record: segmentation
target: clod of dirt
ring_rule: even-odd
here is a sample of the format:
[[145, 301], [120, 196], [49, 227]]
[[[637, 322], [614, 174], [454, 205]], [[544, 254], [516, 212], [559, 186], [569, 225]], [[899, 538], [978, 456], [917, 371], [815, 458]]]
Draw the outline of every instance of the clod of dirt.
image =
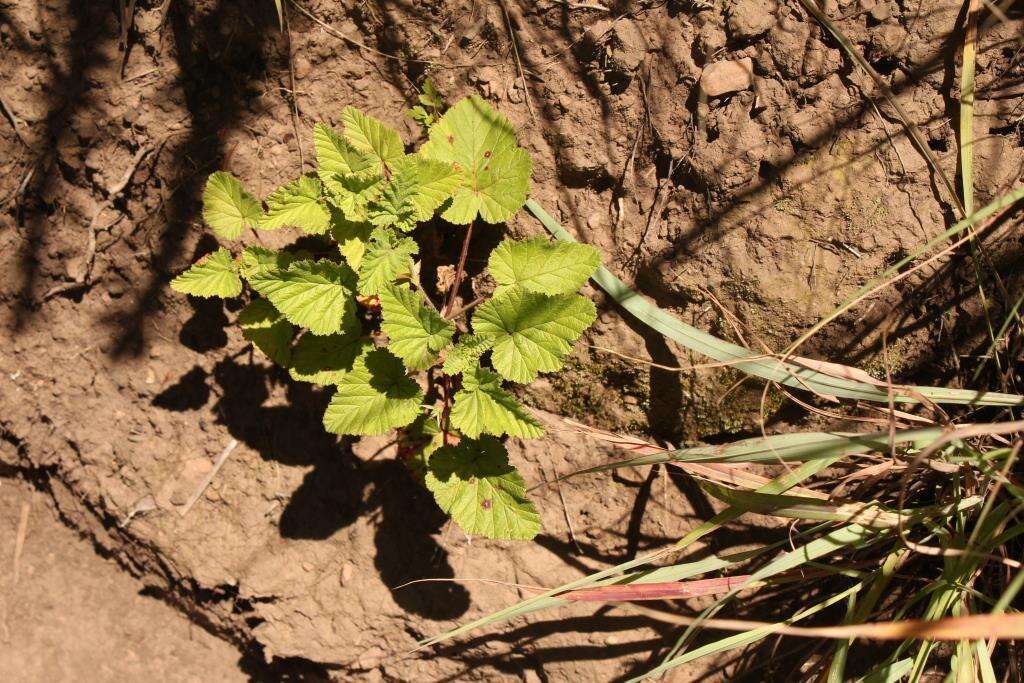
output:
[[869, 9], [869, 15], [874, 21], [883, 22], [892, 17], [893, 13], [892, 6], [887, 0], [883, 0], [876, 3]]
[[774, 0], [737, 0], [728, 9], [728, 27], [733, 38], [743, 40], [753, 39], [765, 33], [775, 24], [778, 7]]
[[628, 76], [637, 70], [642, 63], [648, 49], [648, 44], [637, 24], [629, 20], [622, 20], [615, 22], [608, 20], [601, 20], [590, 26], [585, 33], [583, 40], [584, 46], [598, 56], [603, 55], [605, 66], [610, 73], [621, 76]]
[[753, 62], [749, 57], [739, 60], [717, 62], [707, 66], [703, 71], [700, 81], [702, 91], [709, 97], [717, 97], [731, 93], [749, 89], [754, 83]]
[[642, 63], [648, 48], [646, 40], [637, 24], [629, 20], [616, 22], [611, 41], [609, 53], [609, 66], [618, 72], [633, 73]]

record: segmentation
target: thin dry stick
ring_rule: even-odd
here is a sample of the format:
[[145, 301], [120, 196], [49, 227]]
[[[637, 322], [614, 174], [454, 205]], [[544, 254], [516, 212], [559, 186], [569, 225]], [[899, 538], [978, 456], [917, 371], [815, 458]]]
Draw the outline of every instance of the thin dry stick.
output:
[[26, 147], [30, 147], [22, 135], [18, 125], [21, 121], [13, 112], [6, 103], [2, 97], [0, 97], [0, 109], [11, 125], [17, 138]]
[[215, 461], [211, 470], [193, 493], [179, 513], [183, 517], [189, 512], [211, 483], [231, 453], [238, 445], [237, 439], [232, 438], [228, 444], [223, 450]]
[[[576, 537], [573, 523], [563, 493], [561, 485], [561, 479], [558, 475], [557, 469], [552, 466], [551, 469], [555, 475], [553, 480], [555, 484], [556, 490], [562, 506], [563, 516], [567, 526], [569, 537], [577, 552], [582, 553], [582, 549], [578, 542]], [[544, 467], [541, 467], [547, 484], [548, 476]]]
[[289, 72], [289, 94], [292, 123], [300, 159], [300, 169], [304, 169], [304, 155], [302, 143], [302, 135], [299, 128], [298, 115], [298, 108], [290, 26], [286, 3], [280, 5], [282, 25], [285, 36], [285, 42]]
[[357, 48], [393, 61], [428, 65], [438, 69], [469, 68], [490, 65], [497, 66], [502, 62], [492, 62], [476, 63], [472, 62], [448, 64], [429, 60], [401, 57], [380, 51], [346, 35], [320, 19], [295, 0], [288, 1], [298, 12], [318, 25], [327, 33], [336, 37]]
[[20, 563], [26, 538], [31, 504], [31, 499], [34, 495], [34, 491], [28, 500], [22, 502], [20, 512], [19, 522], [16, 537], [13, 556], [12, 587], [18, 583], [20, 572]]
[[96, 253], [97, 224], [102, 213], [108, 208], [112, 208], [115, 200], [124, 192], [141, 162], [156, 148], [162, 147], [168, 138], [166, 136], [157, 146], [145, 145], [138, 150], [133, 158], [132, 162], [119, 181], [108, 188], [108, 197], [98, 205], [87, 227], [87, 243], [84, 266], [82, 272], [72, 281], [57, 285], [48, 290], [43, 296], [43, 302], [47, 301], [58, 295], [89, 286], [92, 280], [92, 272], [95, 261]]
[[527, 104], [534, 124], [536, 125], [537, 119], [526, 77], [521, 61], [516, 37], [506, 5], [505, 0], [500, 0], [501, 8], [505, 19], [513, 49], [513, 52], [524, 91]]

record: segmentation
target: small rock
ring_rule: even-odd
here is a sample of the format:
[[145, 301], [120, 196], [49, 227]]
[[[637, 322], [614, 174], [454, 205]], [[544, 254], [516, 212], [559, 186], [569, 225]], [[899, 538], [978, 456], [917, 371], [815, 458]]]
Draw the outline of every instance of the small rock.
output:
[[85, 258], [80, 256], [69, 259], [66, 263], [65, 269], [68, 277], [75, 282], [79, 282], [83, 281], [86, 275], [87, 266]]
[[768, 31], [776, 23], [776, 13], [778, 8], [774, 0], [739, 0], [730, 7], [728, 23], [730, 32], [735, 38], [747, 40], [757, 37]]
[[754, 83], [753, 64], [751, 58], [744, 58], [740, 60], [716, 62], [705, 67], [701, 76], [700, 84], [703, 92], [709, 97], [718, 97], [730, 93], [749, 89]]
[[878, 3], [872, 7], [869, 13], [872, 19], [878, 22], [884, 22], [892, 16], [892, 6], [887, 2], [883, 1]]
[[354, 572], [354, 566], [350, 563], [347, 562], [343, 564], [340, 574], [340, 584], [344, 587], [350, 583]]

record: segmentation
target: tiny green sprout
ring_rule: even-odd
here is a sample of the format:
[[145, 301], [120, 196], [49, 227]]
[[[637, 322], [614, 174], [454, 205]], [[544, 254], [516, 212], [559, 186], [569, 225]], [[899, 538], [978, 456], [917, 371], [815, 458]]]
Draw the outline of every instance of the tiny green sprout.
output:
[[[491, 252], [486, 267], [496, 286], [490, 295], [455, 308], [474, 225], [503, 223], [513, 218], [528, 197], [532, 162], [509, 121], [478, 96], [463, 99], [447, 110], [433, 85], [425, 81], [419, 105], [408, 114], [424, 127], [428, 141], [411, 154], [396, 131], [351, 106], [343, 109], [340, 132], [321, 122], [312, 129], [318, 169], [279, 187], [260, 203], [228, 172], [211, 174], [203, 198], [205, 223], [223, 240], [237, 240], [248, 230], [298, 229], [326, 245], [317, 252], [245, 246], [233, 252], [224, 246], [205, 256], [171, 282], [172, 289], [195, 297], [242, 297], [246, 302], [237, 319], [245, 339], [274, 362], [286, 368], [292, 378], [334, 390], [322, 421], [327, 431], [340, 435], [376, 435], [399, 429], [399, 453], [432, 492], [439, 506], [468, 533], [499, 539], [531, 539], [540, 531], [540, 518], [519, 472], [510, 464], [503, 438], [540, 438], [545, 429], [508, 387], [560, 369], [573, 344], [596, 318], [595, 306], [578, 291], [600, 265], [600, 254], [588, 245], [533, 239], [504, 239]], [[425, 223], [461, 234], [463, 244], [452, 286], [433, 295], [421, 285], [417, 229]]]

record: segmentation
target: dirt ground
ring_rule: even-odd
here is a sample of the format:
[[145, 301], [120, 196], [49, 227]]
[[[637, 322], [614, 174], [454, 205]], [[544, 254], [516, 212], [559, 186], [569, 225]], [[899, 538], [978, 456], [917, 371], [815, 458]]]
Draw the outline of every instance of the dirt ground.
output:
[[[479, 92], [512, 120], [535, 161], [532, 195], [582, 239], [603, 248], [606, 266], [690, 324], [753, 347], [779, 348], [876, 274], [946, 227], [957, 214], [940, 176], [956, 181], [956, 90], [963, 3], [950, 0], [831, 0], [824, 7], [892, 89], [923, 137], [940, 175], [902, 133], [901, 117], [796, 0], [627, 2], [311, 0], [288, 7], [289, 31], [283, 34], [271, 0], [138, 0], [129, 20], [114, 3], [0, 1], [0, 464], [44, 484], [31, 505], [33, 525], [55, 510], [88, 544], [34, 526], [25, 546], [18, 592], [8, 606], [11, 644], [25, 653], [22, 677], [101, 669], [107, 652], [135, 652], [121, 679], [197, 671], [350, 680], [613, 680], [641, 670], [662, 653], [672, 631], [626, 613], [587, 610], [535, 615], [445, 648], [409, 654], [417, 639], [510, 603], [518, 593], [479, 582], [400, 585], [420, 578], [476, 578], [550, 586], [660, 546], [709, 516], [714, 508], [684, 477], [641, 473], [587, 478], [537, 493], [545, 530], [536, 543], [511, 545], [461, 537], [380, 441], [339, 443], [320, 426], [326, 397], [253, 356], [233, 323], [236, 308], [173, 295], [168, 280], [215, 241], [201, 229], [199, 194], [209, 172], [229, 169], [262, 197], [311, 162], [311, 124], [336, 121], [345, 104], [361, 107], [416, 140], [417, 127], [403, 116], [425, 74], [449, 100]], [[543, 379], [523, 397], [552, 420], [561, 414], [671, 443], [731, 438], [757, 429], [759, 388], [730, 389], [737, 375], [719, 370], [668, 371], [625, 360], [602, 349], [672, 367], [704, 360], [644, 330], [590, 290], [600, 305], [599, 323], [575, 351], [567, 373]], [[924, 269], [836, 326], [807, 351], [874, 369], [956, 385], [960, 368], [947, 360], [984, 351], [984, 319], [957, 285], [970, 265], [952, 260]], [[1024, 165], [1024, 6], [1010, 2], [1004, 20], [984, 27], [980, 43], [975, 130], [976, 195], [980, 205], [1020, 180]], [[622, 454], [555, 429], [544, 443], [510, 444], [511, 456], [531, 485]], [[75, 632], [93, 609], [100, 620], [126, 614], [95, 647], [64, 637], [44, 662], [38, 645]], [[0, 537], [9, 548], [25, 489], [7, 479], [0, 488]], [[990, 253], [1003, 273], [1020, 261], [1024, 240], [1020, 230]], [[232, 441], [225, 465], [191, 509], [186, 503]], [[169, 616], [166, 605], [138, 595], [137, 580], [203, 627]], [[269, 668], [237, 668], [240, 655], [209, 634], [231, 640]], [[539, 226], [522, 213], [507, 229], [516, 234], [539, 234]], [[96, 566], [95, 584], [71, 582], [74, 564]], [[167, 631], [167, 639], [135, 638], [144, 622]], [[680, 681], [707, 678], [703, 664], [676, 673]], [[89, 542], [137, 579], [112, 572], [113, 563], [92, 556]], [[771, 417], [773, 431], [798, 418], [784, 410]], [[882, 355], [882, 322], [899, 324]], [[56, 595], [67, 620], [46, 621]]]
[[249, 679], [241, 667], [242, 657], [236, 648], [195, 624], [192, 620], [157, 597], [145, 594], [145, 584], [125, 573], [114, 560], [100, 557], [91, 544], [60, 521], [49, 497], [18, 478], [2, 478], [0, 482], [0, 553], [5, 568], [0, 578], [0, 679], [7, 681], [69, 681], [86, 679], [99, 682], [158, 680], [186, 683], [215, 680], [229, 683]]

